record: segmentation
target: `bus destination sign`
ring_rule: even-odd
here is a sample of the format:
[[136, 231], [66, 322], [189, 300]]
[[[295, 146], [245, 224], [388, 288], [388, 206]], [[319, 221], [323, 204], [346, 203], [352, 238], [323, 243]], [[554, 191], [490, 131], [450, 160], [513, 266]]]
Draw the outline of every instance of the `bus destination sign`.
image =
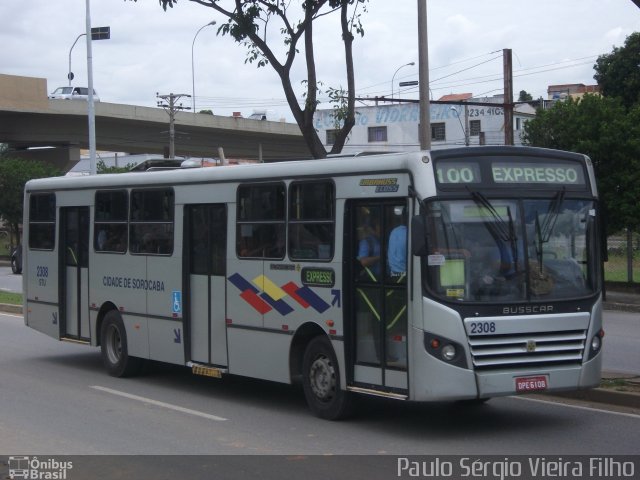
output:
[[523, 183], [546, 184], [569, 185], [584, 185], [585, 183], [583, 172], [581, 166], [575, 164], [563, 163], [549, 163], [551, 162], [517, 164], [502, 162], [493, 162], [491, 168], [494, 183], [515, 183], [519, 184]]
[[585, 177], [582, 167], [578, 164], [559, 161], [523, 162], [505, 161], [495, 161], [490, 163], [490, 168], [487, 172], [481, 167], [480, 162], [466, 161], [455, 161], [451, 162], [439, 162], [436, 166], [437, 183], [448, 185], [457, 185], [476, 184], [487, 181], [482, 176], [483, 171], [490, 178], [488, 181], [500, 185], [519, 184], [573, 185], [578, 186], [585, 186]]
[[472, 162], [439, 162], [436, 168], [437, 179], [440, 184], [464, 184], [477, 183], [481, 182], [481, 176], [479, 164]]

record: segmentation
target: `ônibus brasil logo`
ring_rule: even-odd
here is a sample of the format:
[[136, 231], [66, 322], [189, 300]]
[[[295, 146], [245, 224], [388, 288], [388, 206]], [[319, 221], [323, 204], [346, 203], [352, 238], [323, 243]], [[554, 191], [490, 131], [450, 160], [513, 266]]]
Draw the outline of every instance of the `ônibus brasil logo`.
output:
[[64, 480], [68, 478], [67, 473], [73, 466], [71, 461], [60, 461], [52, 458], [40, 459], [36, 456], [32, 457], [26, 456], [10, 456], [8, 460], [9, 474], [9, 479], [42, 480]]

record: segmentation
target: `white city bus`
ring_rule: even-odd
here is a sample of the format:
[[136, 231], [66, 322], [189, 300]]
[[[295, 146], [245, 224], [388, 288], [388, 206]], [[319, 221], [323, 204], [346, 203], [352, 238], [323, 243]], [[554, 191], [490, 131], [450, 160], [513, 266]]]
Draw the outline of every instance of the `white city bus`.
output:
[[191, 367], [195, 373], [216, 377], [231, 374], [302, 385], [310, 409], [321, 418], [336, 419], [347, 414], [357, 393], [414, 401], [473, 400], [538, 391], [572, 390], [598, 385], [601, 371], [602, 319], [600, 242], [597, 192], [591, 160], [581, 154], [522, 147], [481, 147], [265, 164], [32, 180], [25, 187], [24, 244], [24, 323], [56, 339], [99, 346], [108, 374], [125, 377], [137, 373], [146, 358]]

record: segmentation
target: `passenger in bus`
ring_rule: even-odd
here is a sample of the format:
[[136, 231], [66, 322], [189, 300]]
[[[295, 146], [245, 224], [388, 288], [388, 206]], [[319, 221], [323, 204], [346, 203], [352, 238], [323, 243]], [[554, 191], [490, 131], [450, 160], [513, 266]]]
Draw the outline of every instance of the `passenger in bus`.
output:
[[380, 221], [376, 216], [372, 216], [368, 214], [362, 216], [362, 222], [358, 229], [358, 249], [356, 259], [357, 283], [363, 286], [357, 288], [357, 317], [359, 336], [366, 339], [358, 350], [358, 359], [368, 363], [380, 364], [381, 360], [380, 350], [381, 352], [382, 320], [379, 294], [375, 288], [368, 287], [367, 284], [376, 283], [380, 281], [381, 267], [380, 262], [381, 250], [380, 233], [381, 235]]
[[106, 250], [108, 237], [107, 236], [107, 232], [105, 229], [101, 229], [98, 233], [97, 238], [97, 250], [102, 251]]
[[[402, 340], [407, 337], [407, 302], [405, 289], [387, 289], [386, 294], [386, 311], [385, 320], [386, 362], [406, 367], [406, 342]], [[406, 220], [403, 206], [395, 206], [393, 220], [395, 226], [388, 237], [387, 258], [389, 282], [393, 284], [402, 284], [406, 283], [407, 265], [407, 231]]]
[[407, 266], [407, 228], [403, 213], [404, 207], [394, 207], [396, 225], [391, 232], [388, 240], [387, 261], [392, 283], [399, 283], [403, 282], [406, 276]]
[[360, 276], [362, 280], [373, 282], [379, 281], [381, 271], [380, 260], [381, 249], [380, 240], [380, 223], [378, 219], [373, 217], [370, 225], [363, 225], [361, 228], [363, 238], [360, 239], [358, 247], [357, 259], [362, 267]]

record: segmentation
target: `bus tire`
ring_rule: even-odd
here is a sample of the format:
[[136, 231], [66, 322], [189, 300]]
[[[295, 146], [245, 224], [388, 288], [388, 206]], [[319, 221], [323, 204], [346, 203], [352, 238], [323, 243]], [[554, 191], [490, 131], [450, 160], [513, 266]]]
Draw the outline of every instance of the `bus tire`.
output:
[[128, 355], [128, 351], [126, 331], [122, 319], [117, 311], [113, 310], [106, 314], [101, 327], [101, 354], [104, 365], [109, 375], [116, 377], [126, 377], [135, 375], [140, 372], [143, 365], [143, 359], [134, 357]]
[[323, 336], [317, 336], [311, 340], [306, 349], [303, 358], [303, 389], [307, 403], [311, 411], [318, 417], [329, 420], [336, 420], [347, 417], [351, 412], [354, 400], [353, 393], [340, 389], [340, 373], [336, 355], [327, 337]]
[[21, 269], [18, 265], [17, 263], [17, 259], [16, 259], [12, 257], [11, 260], [11, 268], [13, 273], [16, 274], [20, 274], [22, 270]]

